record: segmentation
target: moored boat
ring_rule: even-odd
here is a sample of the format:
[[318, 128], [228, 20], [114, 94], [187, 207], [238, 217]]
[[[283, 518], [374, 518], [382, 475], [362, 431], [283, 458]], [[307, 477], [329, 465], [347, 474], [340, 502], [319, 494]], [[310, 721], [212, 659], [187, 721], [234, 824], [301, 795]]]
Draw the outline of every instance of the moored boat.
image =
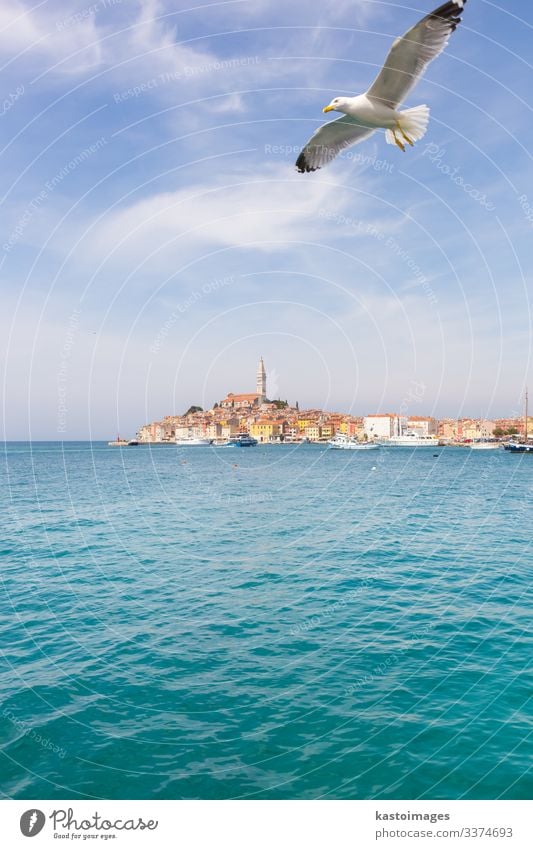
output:
[[383, 442], [382, 445], [397, 447], [423, 447], [434, 448], [439, 447], [439, 441], [436, 437], [429, 435], [422, 435], [418, 434], [413, 431], [407, 431], [401, 435], [394, 436]]
[[120, 435], [117, 435], [117, 439], [107, 442], [108, 446], [113, 447], [123, 447], [128, 445], [129, 444], [128, 440], [121, 438]]
[[347, 436], [338, 432], [328, 443], [330, 448], [348, 450], [370, 450], [379, 448], [379, 444], [374, 442], [359, 442], [356, 438]]
[[530, 442], [526, 443], [510, 442], [505, 444], [504, 445], [504, 449], [512, 453], [533, 453], [533, 443]]
[[212, 439], [190, 437], [188, 438], [176, 438], [175, 444], [180, 447], [197, 447], [208, 446], [212, 444]]
[[230, 438], [225, 444], [224, 442], [224, 447], [252, 447], [257, 446], [258, 442], [254, 437], [251, 437], [248, 433], [242, 432], [244, 433], [238, 433], [236, 437]]
[[526, 387], [525, 398], [524, 434], [524, 441], [514, 441], [504, 444], [504, 449], [512, 453], [533, 453], [533, 442], [529, 442], [529, 437], [528, 428], [529, 424], [528, 411], [528, 391]]

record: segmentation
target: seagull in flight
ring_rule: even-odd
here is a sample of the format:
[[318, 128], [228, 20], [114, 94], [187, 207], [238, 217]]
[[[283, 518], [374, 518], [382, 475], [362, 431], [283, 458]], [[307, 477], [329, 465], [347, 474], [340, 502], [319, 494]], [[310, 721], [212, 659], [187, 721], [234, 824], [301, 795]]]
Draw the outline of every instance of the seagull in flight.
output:
[[427, 15], [401, 37], [395, 40], [383, 66], [374, 82], [366, 93], [353, 97], [336, 97], [323, 110], [324, 114], [333, 111], [344, 113], [343, 117], [323, 125], [313, 135], [301, 152], [296, 162], [296, 168], [301, 173], [315, 171], [332, 161], [341, 151], [369, 137], [378, 129], [384, 128], [387, 143], [396, 145], [403, 151], [424, 136], [428, 125], [430, 111], [426, 104], [400, 111], [398, 108], [412, 88], [417, 84], [431, 61], [441, 54], [461, 20], [461, 15], [467, 0], [451, 0]]

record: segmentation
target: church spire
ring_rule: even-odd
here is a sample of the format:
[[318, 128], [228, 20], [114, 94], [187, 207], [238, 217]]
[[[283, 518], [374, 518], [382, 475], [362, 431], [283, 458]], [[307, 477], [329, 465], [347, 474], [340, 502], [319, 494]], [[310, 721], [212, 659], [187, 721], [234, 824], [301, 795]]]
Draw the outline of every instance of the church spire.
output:
[[266, 398], [266, 372], [263, 360], [261, 356], [258, 366], [256, 376], [256, 390], [257, 394], [261, 396], [261, 401], [264, 401]]

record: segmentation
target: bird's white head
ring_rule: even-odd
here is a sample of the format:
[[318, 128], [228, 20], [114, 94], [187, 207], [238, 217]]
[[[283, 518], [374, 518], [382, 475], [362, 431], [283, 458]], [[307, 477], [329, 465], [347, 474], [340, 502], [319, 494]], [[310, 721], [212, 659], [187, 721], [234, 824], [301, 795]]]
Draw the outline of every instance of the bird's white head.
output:
[[335, 97], [328, 106], [323, 108], [323, 112], [326, 113], [332, 111], [345, 112], [348, 105], [348, 98], [342, 97]]

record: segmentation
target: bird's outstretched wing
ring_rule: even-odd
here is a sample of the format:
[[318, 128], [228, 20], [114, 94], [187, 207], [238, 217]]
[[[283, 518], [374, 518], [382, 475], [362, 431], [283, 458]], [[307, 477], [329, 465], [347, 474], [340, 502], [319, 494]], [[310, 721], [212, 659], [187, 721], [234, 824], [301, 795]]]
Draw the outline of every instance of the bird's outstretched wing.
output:
[[300, 154], [296, 162], [296, 167], [300, 173], [314, 171], [322, 167], [331, 161], [344, 149], [361, 141], [372, 134], [376, 130], [359, 125], [348, 115], [323, 125], [315, 132]]
[[449, 38], [461, 20], [461, 13], [467, 0], [455, 0], [447, 2], [425, 17], [402, 37], [395, 41], [380, 72], [367, 93], [368, 96], [392, 108], [396, 108], [405, 98], [408, 93], [424, 73], [428, 64], [442, 52], [448, 43]]

